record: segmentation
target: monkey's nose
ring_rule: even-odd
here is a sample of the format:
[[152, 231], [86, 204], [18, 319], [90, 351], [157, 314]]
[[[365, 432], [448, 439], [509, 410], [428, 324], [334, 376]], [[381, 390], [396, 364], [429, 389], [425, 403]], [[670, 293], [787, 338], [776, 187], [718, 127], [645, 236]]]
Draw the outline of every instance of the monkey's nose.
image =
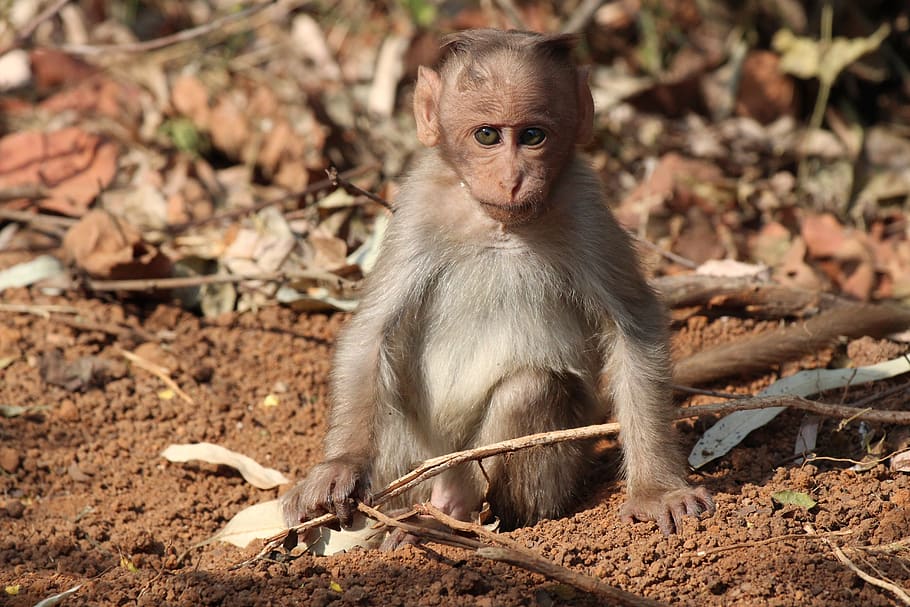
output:
[[502, 189], [509, 189], [509, 197], [510, 202], [515, 202], [517, 198], [523, 184], [523, 178], [520, 174], [511, 180], [511, 185], [510, 189], [506, 184], [503, 185], [507, 186]]

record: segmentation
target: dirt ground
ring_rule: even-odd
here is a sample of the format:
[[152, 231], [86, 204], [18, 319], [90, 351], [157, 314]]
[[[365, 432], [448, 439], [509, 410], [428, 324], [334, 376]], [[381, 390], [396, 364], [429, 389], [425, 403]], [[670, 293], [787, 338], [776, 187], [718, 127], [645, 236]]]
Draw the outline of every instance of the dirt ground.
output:
[[[45, 319], [25, 308], [0, 310], [0, 358], [15, 357], [0, 373], [0, 405], [31, 407], [26, 414], [0, 419], [0, 580], [0, 606], [26, 606], [76, 585], [82, 586], [66, 605], [377, 605], [511, 606], [516, 605], [600, 605], [598, 599], [535, 574], [451, 548], [406, 546], [391, 553], [372, 551], [325, 557], [304, 556], [290, 562], [264, 562], [233, 568], [256, 552], [218, 543], [191, 551], [182, 563], [177, 557], [193, 544], [211, 535], [243, 507], [278, 496], [281, 490], [258, 491], [231, 469], [201, 463], [169, 464], [158, 455], [170, 443], [209, 441], [231, 448], [298, 479], [319, 458], [326, 417], [326, 382], [334, 337], [346, 316], [300, 314], [278, 307], [206, 321], [170, 305], [145, 301], [129, 304], [37, 295], [23, 289], [4, 292], [4, 303], [72, 306]], [[730, 454], [689, 477], [713, 491], [719, 508], [713, 517], [687, 521], [683, 535], [663, 537], [653, 524], [622, 525], [617, 514], [623, 498], [623, 483], [615, 478], [618, 449], [605, 443], [600, 467], [592, 471], [589, 494], [574, 515], [512, 532], [512, 537], [561, 564], [637, 594], [679, 605], [882, 606], [897, 604], [894, 596], [864, 581], [836, 559], [828, 540], [864, 569], [907, 588], [910, 578], [905, 556], [878, 549], [910, 535], [910, 477], [880, 465], [865, 473], [852, 472], [842, 460], [801, 466], [792, 462], [793, 444], [803, 413], [790, 411], [750, 437]], [[69, 361], [92, 355], [106, 361], [106, 383], [77, 393], [41, 380], [40, 367], [55, 348]], [[678, 352], [723, 340], [730, 331], [753, 331], [761, 326], [730, 320], [725, 323], [690, 323], [675, 337]], [[842, 458], [857, 457], [857, 422], [838, 431], [836, 421], [825, 420], [819, 434], [819, 454]], [[194, 402], [167, 395], [160, 379], [127, 363], [119, 350], [132, 350], [173, 370], [172, 377]], [[861, 340], [847, 350], [856, 364], [875, 363], [906, 349], [889, 342]], [[775, 507], [770, 494], [785, 489], [807, 492], [819, 502], [815, 508]], [[774, 375], [715, 385], [716, 389], [754, 392]], [[680, 423], [685, 442], [690, 446], [713, 419]], [[907, 409], [906, 394], [877, 401], [878, 408]], [[846, 402], [886, 388], [888, 383], [851, 389]], [[807, 537], [804, 527], [809, 522], [827, 539]], [[262, 405], [268, 394], [277, 396], [278, 406]]]

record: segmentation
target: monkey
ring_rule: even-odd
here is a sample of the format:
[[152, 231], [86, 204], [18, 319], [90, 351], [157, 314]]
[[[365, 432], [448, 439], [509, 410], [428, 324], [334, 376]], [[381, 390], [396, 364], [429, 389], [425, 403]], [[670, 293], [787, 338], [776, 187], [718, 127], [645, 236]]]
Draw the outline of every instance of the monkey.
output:
[[[351, 521], [353, 504], [430, 457], [528, 434], [599, 423], [613, 410], [619, 424], [627, 498], [619, 515], [624, 522], [654, 521], [665, 535], [681, 531], [684, 517], [712, 513], [716, 507], [707, 489], [688, 484], [683, 453], [673, 430], [667, 312], [644, 278], [630, 240], [606, 204], [599, 177], [574, 149], [592, 138], [594, 108], [586, 71], [571, 60], [574, 36], [473, 29], [452, 35], [444, 43], [445, 57], [439, 69], [419, 68], [413, 103], [418, 140], [425, 148], [402, 185], [375, 268], [366, 278], [359, 307], [337, 340], [330, 383], [330, 413], [323, 460], [280, 500], [289, 526], [323, 511], [336, 514], [343, 526]], [[405, 495], [402, 505], [428, 500], [447, 514], [465, 521], [487, 500], [505, 530], [564, 515], [578, 499], [591, 460], [590, 445], [571, 442], [519, 452], [453, 468]]]

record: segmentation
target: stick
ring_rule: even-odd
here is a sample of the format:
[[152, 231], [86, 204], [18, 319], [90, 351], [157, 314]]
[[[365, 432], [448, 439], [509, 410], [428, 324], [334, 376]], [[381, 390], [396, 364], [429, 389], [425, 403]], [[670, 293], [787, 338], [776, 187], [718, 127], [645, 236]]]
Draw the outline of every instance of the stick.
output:
[[34, 32], [40, 25], [40, 24], [56, 15], [70, 0], [57, 0], [34, 18], [17, 33], [12, 44], [7, 47], [0, 50], [0, 56], [4, 55], [10, 50], [21, 46]]
[[430, 516], [452, 529], [473, 534], [499, 546], [495, 547], [484, 547], [477, 550], [478, 555], [495, 560], [508, 563], [542, 575], [592, 594], [598, 595], [622, 605], [633, 607], [660, 607], [662, 603], [636, 595], [607, 584], [595, 577], [581, 573], [558, 564], [529, 549], [518, 542], [501, 534], [490, 531], [477, 524], [457, 520], [441, 511], [430, 503], [425, 503], [418, 506], [418, 510]]
[[166, 290], [213, 284], [246, 282], [244, 281], [285, 282], [300, 279], [310, 279], [337, 282], [344, 285], [351, 282], [333, 273], [317, 270], [308, 270], [289, 273], [279, 272], [255, 274], [232, 274], [222, 273], [209, 275], [152, 279], [98, 280], [90, 279], [86, 280], [86, 286], [93, 291], [143, 291]]
[[605, 437], [615, 434], [619, 431], [619, 423], [607, 423], [564, 430], [545, 432], [508, 440], [472, 449], [452, 453], [426, 460], [410, 472], [392, 482], [385, 488], [373, 496], [373, 503], [378, 505], [406, 491], [412, 487], [449, 469], [466, 461], [479, 460], [489, 457], [532, 447], [548, 445], [574, 440], [580, 440]]
[[[308, 185], [302, 190], [286, 194], [277, 198], [260, 202], [250, 206], [226, 211], [204, 218], [180, 224], [169, 226], [167, 230], [169, 234], [174, 235], [181, 233], [191, 228], [197, 227], [224, 220], [232, 220], [258, 211], [271, 206], [282, 204], [288, 201], [334, 187], [331, 179], [325, 179]], [[377, 169], [377, 164], [368, 164], [340, 173], [339, 178], [349, 179]]]
[[[867, 583], [890, 592], [896, 596], [906, 605], [910, 605], [910, 594], [898, 585], [888, 581], [877, 578], [863, 571], [850, 560], [843, 551], [843, 550], [832, 542], [826, 537], [821, 537], [822, 541], [826, 543], [832, 550], [836, 558]], [[817, 533], [812, 525], [808, 524], [803, 527], [810, 535], [817, 535]]]
[[381, 205], [390, 211], [395, 212], [391, 204], [383, 198], [373, 193], [363, 189], [340, 176], [336, 168], [333, 166], [326, 169], [326, 173], [333, 186], [337, 187], [341, 187], [350, 193], [364, 196], [373, 201]]
[[[872, 422], [905, 425], [910, 425], [910, 411], [886, 410], [875, 410], [858, 406], [838, 405], [809, 400], [802, 397], [789, 395], [769, 396], [738, 398], [730, 401], [686, 407], [679, 410], [677, 418], [694, 417], [702, 415], [723, 415], [737, 411], [760, 409], [776, 407], [788, 407], [803, 410], [822, 415], [835, 418], [853, 418]], [[900, 388], [906, 389], [907, 385]]]
[[271, 2], [250, 7], [239, 12], [217, 18], [210, 22], [165, 36], [149, 40], [129, 43], [96, 46], [90, 45], [62, 45], [61, 50], [71, 54], [89, 56], [117, 53], [142, 53], [160, 49], [175, 44], [188, 41], [215, 31], [228, 24], [244, 20], [253, 15], [267, 8], [274, 6]]
[[160, 379], [181, 398], [190, 405], [195, 405], [194, 401], [169, 377], [169, 370], [126, 350], [120, 350], [120, 354], [135, 365], [151, 373]]

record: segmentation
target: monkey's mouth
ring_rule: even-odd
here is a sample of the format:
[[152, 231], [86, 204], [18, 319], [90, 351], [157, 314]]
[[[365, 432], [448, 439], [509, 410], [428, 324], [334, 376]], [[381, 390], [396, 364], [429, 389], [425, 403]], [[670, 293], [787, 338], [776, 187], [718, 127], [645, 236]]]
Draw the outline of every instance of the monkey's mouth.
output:
[[537, 213], [538, 206], [532, 202], [525, 202], [517, 204], [501, 204], [481, 200], [480, 203], [482, 209], [493, 219], [499, 222], [513, 224], [526, 222], [534, 217]]

